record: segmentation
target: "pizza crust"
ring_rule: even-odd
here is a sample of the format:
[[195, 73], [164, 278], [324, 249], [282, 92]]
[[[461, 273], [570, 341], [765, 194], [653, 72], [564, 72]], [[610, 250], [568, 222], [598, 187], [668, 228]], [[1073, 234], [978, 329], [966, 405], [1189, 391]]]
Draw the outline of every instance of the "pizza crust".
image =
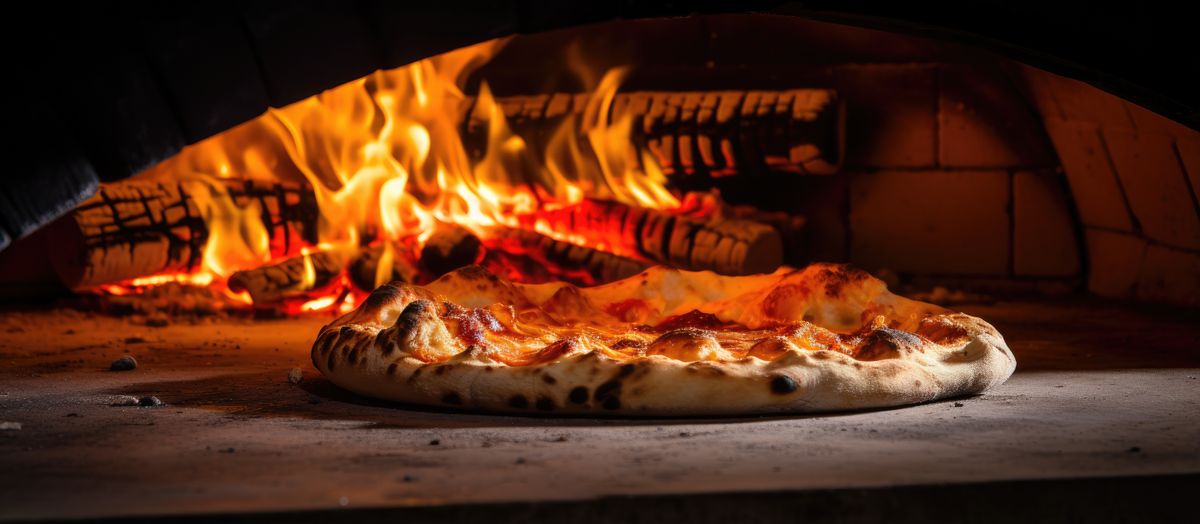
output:
[[819, 264], [800, 270], [786, 268], [768, 275], [733, 277], [656, 267], [628, 279], [588, 289], [561, 283], [528, 285], [511, 283], [476, 267], [462, 268], [423, 288], [396, 283], [380, 287], [357, 309], [322, 329], [312, 350], [313, 364], [335, 384], [361, 395], [406, 403], [497, 412], [615, 415], [729, 415], [824, 411], [888, 407], [977, 393], [1005, 382], [1015, 368], [1015, 359], [999, 333], [984, 320], [894, 295], [877, 278], [843, 266]]

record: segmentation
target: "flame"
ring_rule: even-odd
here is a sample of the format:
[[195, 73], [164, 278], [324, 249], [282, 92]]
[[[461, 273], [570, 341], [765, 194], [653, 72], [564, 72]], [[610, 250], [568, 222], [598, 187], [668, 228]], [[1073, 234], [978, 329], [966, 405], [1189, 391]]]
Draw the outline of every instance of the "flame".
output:
[[303, 273], [301, 281], [299, 285], [302, 289], [311, 289], [314, 285], [316, 281], [316, 275], [315, 268], [312, 261], [310, 252], [307, 247], [302, 248], [303, 266]]
[[[577, 203], [587, 195], [643, 207], [674, 209], [681, 204], [666, 188], [667, 179], [654, 156], [633, 142], [634, 118], [628, 113], [613, 115], [613, 100], [628, 70], [617, 68], [601, 76], [585, 72], [587, 82], [600, 76], [583, 109], [566, 116], [540, 150], [512, 130], [486, 81], [473, 101], [462, 90], [469, 74], [499, 51], [505, 41], [495, 39], [387, 71], [381, 71], [266, 114], [250, 122], [189, 147], [151, 172], [166, 176], [186, 175], [210, 231], [200, 268], [191, 282], [221, 283], [236, 270], [258, 266], [287, 253], [272, 253], [257, 202], [236, 202], [221, 188], [220, 179], [238, 178], [305, 182], [312, 187], [319, 210], [318, 248], [348, 258], [369, 242], [383, 242], [384, 249], [376, 284], [390, 279], [395, 244], [404, 242], [419, 249], [443, 223], [459, 225], [486, 239], [496, 227], [529, 227], [560, 240], [586, 244], [587, 238], [554, 229], [537, 213]], [[301, 311], [353, 307], [356, 294], [333, 289], [302, 304]], [[481, 156], [472, 157], [461, 124], [468, 115], [487, 125]], [[303, 249], [305, 289], [316, 281], [309, 249]], [[576, 69], [587, 70], [578, 59], [571, 62]]]
[[338, 298], [336, 295], [329, 295], [308, 301], [301, 305], [300, 310], [303, 312], [313, 312], [328, 309], [336, 303]]

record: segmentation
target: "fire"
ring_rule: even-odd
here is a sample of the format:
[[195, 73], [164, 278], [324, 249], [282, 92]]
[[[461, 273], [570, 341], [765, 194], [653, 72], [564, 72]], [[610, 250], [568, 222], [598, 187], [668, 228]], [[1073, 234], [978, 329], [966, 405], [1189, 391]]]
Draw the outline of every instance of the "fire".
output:
[[[405, 252], [419, 251], [441, 224], [462, 226], [484, 240], [497, 228], [525, 227], [559, 240], [583, 244], [586, 238], [556, 229], [537, 217], [539, 212], [578, 203], [586, 195], [656, 209], [676, 209], [681, 203], [666, 188], [666, 177], [653, 155], [632, 141], [633, 119], [630, 114], [613, 114], [613, 101], [627, 70], [608, 70], [594, 87], [583, 111], [566, 116], [539, 152], [512, 130], [485, 81], [474, 101], [462, 91], [469, 74], [492, 57], [504, 43], [494, 40], [365, 77], [280, 109], [272, 109], [255, 120], [194, 145], [150, 171], [151, 175], [176, 177], [196, 186], [199, 206], [210, 233], [204, 249], [201, 269], [194, 275], [177, 277], [198, 285], [220, 284], [235, 271], [253, 268], [294, 253], [271, 252], [262, 211], [254, 204], [239, 206], [213, 180], [236, 178], [305, 182], [313, 189], [319, 209], [318, 245], [304, 249], [303, 285], [311, 287], [316, 278], [310, 253], [320, 251], [348, 259], [369, 243], [383, 243], [383, 253], [376, 285], [390, 278], [391, 261]], [[354, 294], [334, 287], [300, 305], [302, 312], [354, 307]], [[482, 157], [473, 159], [459, 124], [468, 112], [488, 126]], [[107, 289], [112, 292], [140, 284], [131, 282]]]

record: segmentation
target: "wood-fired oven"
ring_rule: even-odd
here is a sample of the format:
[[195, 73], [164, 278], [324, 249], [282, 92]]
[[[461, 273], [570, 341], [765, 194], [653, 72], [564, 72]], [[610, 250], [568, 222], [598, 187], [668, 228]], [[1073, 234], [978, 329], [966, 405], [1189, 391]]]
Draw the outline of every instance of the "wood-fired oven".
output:
[[[851, 3], [478, 2], [421, 5], [389, 2], [265, 2], [171, 5], [137, 2], [39, 7], [5, 37], [13, 76], [11, 166], [0, 182], [0, 520], [227, 518], [292, 522], [340, 519], [729, 520], [1182, 520], [1200, 468], [1200, 328], [1200, 134], [1187, 26], [1168, 12], [992, 3], [971, 7]], [[1003, 332], [1019, 363], [1012, 380], [985, 395], [891, 410], [808, 416], [705, 419], [589, 419], [456, 413], [371, 401], [333, 387], [307, 361], [316, 330], [390, 280], [422, 284], [463, 265], [478, 264], [515, 281], [599, 284], [637, 274], [653, 264], [745, 276], [816, 262], [845, 263], [869, 271], [896, 291], [986, 318]]]

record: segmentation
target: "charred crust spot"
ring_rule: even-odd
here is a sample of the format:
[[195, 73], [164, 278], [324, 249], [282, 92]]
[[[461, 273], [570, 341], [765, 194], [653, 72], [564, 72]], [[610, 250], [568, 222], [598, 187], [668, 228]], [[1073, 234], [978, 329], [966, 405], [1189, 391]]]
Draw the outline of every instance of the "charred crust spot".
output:
[[896, 357], [903, 348], [920, 348], [921, 341], [918, 337], [906, 332], [889, 328], [880, 328], [864, 338], [862, 342], [856, 349], [854, 355], [857, 359], [870, 361]]
[[529, 405], [529, 400], [524, 396], [519, 394], [511, 397], [508, 401], [508, 405], [513, 408], [518, 409], [527, 409]]
[[546, 383], [546, 384], [553, 385], [557, 383], [557, 379], [554, 377], [548, 374], [542, 376], [542, 381]]
[[620, 405], [619, 397], [622, 383], [618, 380], [614, 379], [603, 383], [594, 390], [593, 399], [606, 409], [617, 409]]
[[568, 399], [571, 403], [578, 404], [584, 404], [588, 398], [588, 389], [584, 386], [578, 386], [569, 391]]
[[336, 352], [330, 352], [327, 359], [327, 369], [332, 372], [335, 368], [336, 356]]
[[398, 363], [393, 363], [388, 366], [387, 373], [389, 375], [395, 375], [397, 371], [398, 367]]
[[463, 402], [461, 396], [456, 392], [447, 392], [441, 397], [441, 401], [446, 404], [455, 405], [461, 405]]
[[354, 332], [354, 330], [351, 326], [347, 325], [340, 327], [339, 334], [341, 336], [346, 336]]
[[552, 399], [548, 397], [543, 396], [537, 399], [535, 406], [538, 410], [545, 411], [551, 411], [555, 409], [555, 405]]
[[630, 375], [635, 371], [637, 367], [635, 364], [629, 363], [630, 364], [625, 364], [620, 367], [618, 373], [617, 377], [626, 377]]
[[374, 341], [374, 345], [379, 348], [379, 349], [384, 356], [390, 355], [393, 350], [393, 345], [389, 343], [386, 339], [385, 335], [385, 331], [381, 331], [376, 337]]
[[844, 265], [840, 265], [826, 269], [820, 274], [825, 283], [825, 294], [832, 298], [836, 298], [841, 297], [846, 286], [857, 283], [870, 277], [868, 273], [864, 271], [850, 268]]
[[594, 392], [594, 400], [601, 401], [620, 392], [621, 382], [617, 380], [610, 380], [598, 386]]
[[318, 352], [323, 355], [329, 352], [339, 336], [330, 332], [326, 332], [322, 337], [319, 343], [319, 347]]
[[434, 368], [434, 374], [439, 376], [443, 375], [446, 371], [448, 366], [438, 366]]
[[402, 332], [406, 332], [416, 328], [422, 315], [429, 313], [435, 313], [435, 306], [430, 300], [416, 300], [407, 305], [397, 319], [396, 324], [397, 328]]
[[364, 308], [377, 309], [385, 305], [395, 298], [401, 296], [401, 291], [397, 288], [390, 285], [383, 285], [372, 292], [363, 303]]
[[778, 375], [770, 381], [770, 388], [773, 393], [783, 395], [793, 393], [798, 389], [798, 385], [795, 380], [788, 376], [784, 375]]
[[919, 380], [915, 380], [914, 383], [914, 384], [916, 387], [920, 387], [922, 384], [923, 383]]
[[416, 378], [423, 373], [425, 367], [417, 367], [417, 368], [413, 370], [412, 374], [410, 375], [410, 379], [414, 379]]

